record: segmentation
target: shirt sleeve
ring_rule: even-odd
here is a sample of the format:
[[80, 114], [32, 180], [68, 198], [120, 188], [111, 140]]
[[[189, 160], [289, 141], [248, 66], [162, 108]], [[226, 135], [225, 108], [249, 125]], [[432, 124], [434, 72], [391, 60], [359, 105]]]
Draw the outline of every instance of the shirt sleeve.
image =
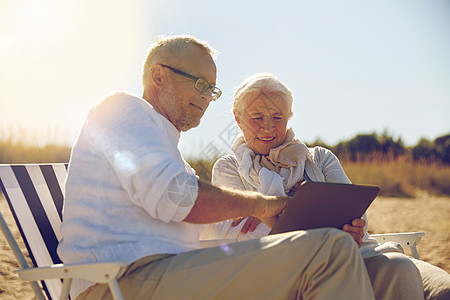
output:
[[234, 189], [245, 190], [246, 189], [242, 181], [238, 172], [238, 163], [234, 156], [228, 155], [220, 158], [216, 161], [213, 167], [212, 172], [212, 178], [211, 180], [213, 185], [221, 187], [226, 187]]
[[316, 154], [314, 157], [315, 162], [321, 170], [325, 177], [325, 182], [340, 183], [351, 183], [340, 163], [336, 155], [329, 150], [321, 147], [316, 147]]

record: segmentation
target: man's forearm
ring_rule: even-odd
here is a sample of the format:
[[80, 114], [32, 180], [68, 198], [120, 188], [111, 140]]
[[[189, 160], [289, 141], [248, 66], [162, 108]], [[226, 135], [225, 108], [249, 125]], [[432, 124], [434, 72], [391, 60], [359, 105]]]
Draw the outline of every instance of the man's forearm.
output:
[[259, 215], [264, 208], [265, 201], [261, 195], [255, 192], [228, 190], [216, 187], [207, 183], [199, 181], [198, 197], [194, 206], [184, 221], [192, 223], [212, 223], [240, 217], [253, 216]]

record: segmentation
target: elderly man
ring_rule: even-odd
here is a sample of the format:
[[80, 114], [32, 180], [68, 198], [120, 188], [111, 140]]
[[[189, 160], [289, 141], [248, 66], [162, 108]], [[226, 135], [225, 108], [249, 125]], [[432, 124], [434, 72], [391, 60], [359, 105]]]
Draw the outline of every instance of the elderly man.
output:
[[[216, 86], [216, 67], [214, 61], [214, 52], [207, 44], [189, 36], [175, 36], [161, 39], [151, 47], [144, 65], [142, 98], [121, 92], [110, 95], [90, 111], [73, 148], [68, 172], [62, 230], [63, 238], [57, 251], [65, 263], [85, 262], [126, 261], [130, 265], [118, 281], [125, 299], [374, 299], [371, 285], [356, 243], [348, 234], [337, 230], [326, 229], [288, 233], [220, 247], [200, 249], [196, 224], [209, 223], [251, 215], [259, 218], [270, 227], [286, 206], [287, 199], [265, 196], [252, 192], [230, 191], [214, 187], [198, 179], [177, 148], [180, 133], [197, 126], [211, 101], [220, 97], [221, 92]], [[110, 297], [107, 285], [76, 281], [72, 288], [72, 297], [79, 299], [105, 299]]]

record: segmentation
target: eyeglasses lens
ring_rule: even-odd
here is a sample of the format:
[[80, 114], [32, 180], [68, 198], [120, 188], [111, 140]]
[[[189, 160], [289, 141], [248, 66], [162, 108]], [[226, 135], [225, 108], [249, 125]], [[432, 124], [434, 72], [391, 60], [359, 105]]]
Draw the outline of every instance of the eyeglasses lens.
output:
[[197, 90], [203, 93], [207, 91], [210, 87], [210, 84], [205, 80], [201, 78], [200, 78], [196, 80], [195, 86]]

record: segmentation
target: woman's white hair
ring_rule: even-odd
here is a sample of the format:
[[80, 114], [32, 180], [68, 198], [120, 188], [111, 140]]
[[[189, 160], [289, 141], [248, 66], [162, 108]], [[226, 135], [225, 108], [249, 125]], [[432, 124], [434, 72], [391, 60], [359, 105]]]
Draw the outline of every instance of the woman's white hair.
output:
[[244, 99], [253, 94], [258, 93], [277, 94], [281, 94], [286, 101], [288, 105], [289, 109], [289, 118], [293, 115], [292, 110], [292, 106], [293, 100], [292, 93], [286, 85], [280, 81], [277, 77], [270, 73], [259, 73], [248, 77], [238, 86], [234, 94], [233, 110], [239, 117], [244, 110]]
[[145, 85], [151, 73], [151, 70], [154, 65], [160, 63], [169, 63], [170, 59], [177, 56], [181, 55], [188, 46], [195, 45], [204, 50], [214, 58], [218, 52], [211, 47], [207, 43], [189, 35], [177, 35], [175, 36], [159, 36], [156, 40], [150, 47], [148, 51], [148, 54], [145, 60], [143, 69], [142, 80]]

